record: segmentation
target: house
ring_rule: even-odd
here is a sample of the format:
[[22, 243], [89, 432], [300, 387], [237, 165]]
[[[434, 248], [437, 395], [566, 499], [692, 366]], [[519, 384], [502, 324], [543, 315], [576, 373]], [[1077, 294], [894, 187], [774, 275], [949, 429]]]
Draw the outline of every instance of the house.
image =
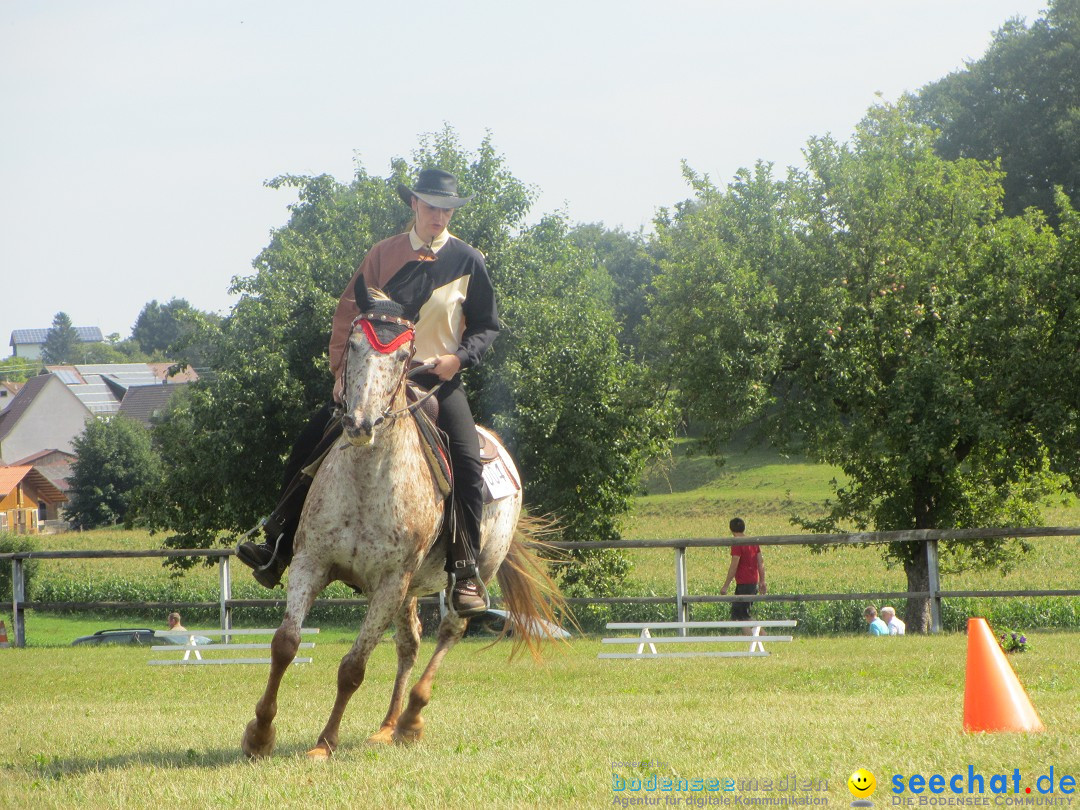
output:
[[12, 466], [20, 466], [27, 465], [32, 466], [43, 475], [66, 496], [68, 496], [70, 487], [69, 480], [72, 474], [72, 466], [76, 459], [75, 454], [53, 449], [43, 450], [21, 459], [12, 462]]
[[186, 372], [180, 377], [167, 378], [168, 363], [129, 363], [115, 364], [49, 365], [45, 370], [56, 375], [86, 407], [92, 413], [99, 415], [113, 414], [119, 411], [123, 400], [129, 389], [142, 386], [151, 386], [172, 380], [197, 378], [193, 371]]
[[38, 533], [40, 525], [46, 520], [56, 519], [61, 505], [67, 500], [57, 487], [31, 465], [0, 466], [0, 530], [21, 534]]
[[0, 413], [7, 409], [16, 394], [21, 386], [21, 383], [5, 381], [0, 381]]
[[164, 415], [173, 396], [186, 387], [186, 383], [177, 383], [173, 384], [163, 384], [132, 386], [126, 391], [119, 408], [119, 413], [134, 419], [149, 427]]
[[[49, 329], [20, 329], [12, 331], [9, 344], [12, 348], [13, 356], [33, 360], [40, 359]], [[79, 343], [103, 342], [104, 338], [100, 327], [74, 327]]]
[[10, 464], [45, 450], [55, 450], [71, 453], [73, 449], [72, 440], [83, 432], [85, 423], [92, 414], [73, 392], [54, 374], [37, 375], [25, 382], [10, 404], [0, 415], [0, 464]]

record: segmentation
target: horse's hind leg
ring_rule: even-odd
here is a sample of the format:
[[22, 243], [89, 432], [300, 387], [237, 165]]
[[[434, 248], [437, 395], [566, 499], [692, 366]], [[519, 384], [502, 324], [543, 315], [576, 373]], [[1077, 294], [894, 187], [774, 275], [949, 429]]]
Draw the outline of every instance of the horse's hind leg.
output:
[[430, 701], [433, 680], [445, 655], [463, 635], [467, 622], [455, 613], [447, 613], [440, 622], [436, 648], [423, 674], [411, 691], [409, 697], [408, 706], [398, 719], [394, 731], [394, 742], [417, 742], [422, 736], [424, 722], [420, 714]]
[[320, 582], [309, 582], [302, 586], [296, 572], [290, 577], [288, 601], [285, 615], [271, 642], [270, 656], [271, 660], [267, 686], [256, 706], [255, 717], [246, 726], [241, 743], [242, 751], [250, 758], [267, 757], [273, 752], [276, 734], [273, 724], [277, 711], [277, 696], [282, 678], [295, 657], [300, 643], [300, 630], [303, 620], [317, 595], [327, 584], [325, 578]]
[[378, 731], [369, 738], [368, 742], [386, 744], [392, 742], [395, 725], [403, 707], [407, 683], [418, 655], [421, 633], [421, 627], [417, 613], [417, 600], [409, 597], [400, 608], [395, 618], [395, 636], [398, 664], [398, 669], [388, 712]]
[[352, 647], [339, 664], [336, 699], [328, 721], [315, 747], [307, 752], [309, 759], [327, 759], [338, 746], [340, 723], [350, 699], [363, 681], [369, 656], [402, 604], [408, 588], [408, 579], [400, 579], [381, 585], [371, 596], [368, 609], [357, 639]]

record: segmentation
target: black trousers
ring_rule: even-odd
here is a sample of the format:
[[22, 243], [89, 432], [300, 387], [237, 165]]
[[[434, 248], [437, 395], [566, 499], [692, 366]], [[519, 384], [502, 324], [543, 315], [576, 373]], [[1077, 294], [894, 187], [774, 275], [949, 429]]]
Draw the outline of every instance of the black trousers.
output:
[[[475, 555], [479, 553], [483, 500], [483, 483], [479, 441], [470, 407], [459, 374], [442, 385], [435, 396], [440, 405], [437, 425], [447, 436], [454, 483], [454, 496], [460, 507], [459, 516], [463, 523], [462, 527]], [[300, 433], [287, 460], [283, 478], [280, 502], [277, 512], [282, 513], [290, 542], [298, 522], [306, 487], [300, 493], [295, 486], [296, 475], [306, 466], [332, 420], [334, 407], [331, 402], [319, 410]], [[428, 390], [440, 381], [432, 375], [419, 375], [414, 382]]]

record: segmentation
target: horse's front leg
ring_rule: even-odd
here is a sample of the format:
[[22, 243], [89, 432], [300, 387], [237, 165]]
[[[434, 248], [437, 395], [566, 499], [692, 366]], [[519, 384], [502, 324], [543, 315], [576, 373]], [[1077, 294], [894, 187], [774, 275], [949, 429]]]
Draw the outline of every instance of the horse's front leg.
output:
[[353, 646], [341, 661], [338, 671], [337, 696], [328, 721], [315, 747], [307, 752], [308, 757], [314, 759], [328, 759], [338, 745], [340, 724], [349, 701], [363, 681], [369, 656], [396, 614], [401, 608], [409, 586], [409, 577], [401, 577], [381, 584], [370, 597], [369, 606], [359, 634]]
[[327, 585], [326, 581], [303, 583], [295, 573], [290, 578], [287, 608], [282, 622], [272, 638], [270, 653], [271, 661], [267, 685], [263, 694], [257, 703], [254, 718], [246, 726], [241, 743], [242, 751], [250, 758], [267, 757], [273, 752], [276, 734], [273, 724], [277, 711], [277, 696], [283, 676], [294, 659], [300, 644], [300, 627], [316, 596]]
[[395, 726], [404, 704], [406, 686], [418, 655], [421, 635], [421, 627], [417, 611], [417, 598], [409, 598], [404, 603], [395, 618], [395, 639], [398, 663], [398, 669], [388, 712], [378, 731], [368, 738], [368, 742], [386, 744], [392, 742]]
[[447, 612], [439, 626], [436, 648], [423, 674], [411, 691], [407, 707], [398, 718], [393, 735], [395, 742], [415, 742], [421, 738], [424, 724], [421, 711], [429, 704], [434, 677], [445, 655], [463, 635], [467, 622], [453, 612]]

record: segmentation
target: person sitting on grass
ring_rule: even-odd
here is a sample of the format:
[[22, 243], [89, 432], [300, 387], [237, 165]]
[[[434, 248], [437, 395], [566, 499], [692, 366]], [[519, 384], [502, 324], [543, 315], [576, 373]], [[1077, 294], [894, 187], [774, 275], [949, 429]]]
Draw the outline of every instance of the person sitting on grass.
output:
[[889, 629], [885, 622], [879, 617], [875, 606], [869, 605], [863, 610], [863, 616], [869, 625], [868, 629], [870, 635], [877, 636], [886, 636], [890, 635]]
[[882, 606], [880, 613], [881, 619], [885, 622], [889, 630], [889, 635], [905, 635], [906, 624], [896, 616], [894, 607], [888, 606]]

